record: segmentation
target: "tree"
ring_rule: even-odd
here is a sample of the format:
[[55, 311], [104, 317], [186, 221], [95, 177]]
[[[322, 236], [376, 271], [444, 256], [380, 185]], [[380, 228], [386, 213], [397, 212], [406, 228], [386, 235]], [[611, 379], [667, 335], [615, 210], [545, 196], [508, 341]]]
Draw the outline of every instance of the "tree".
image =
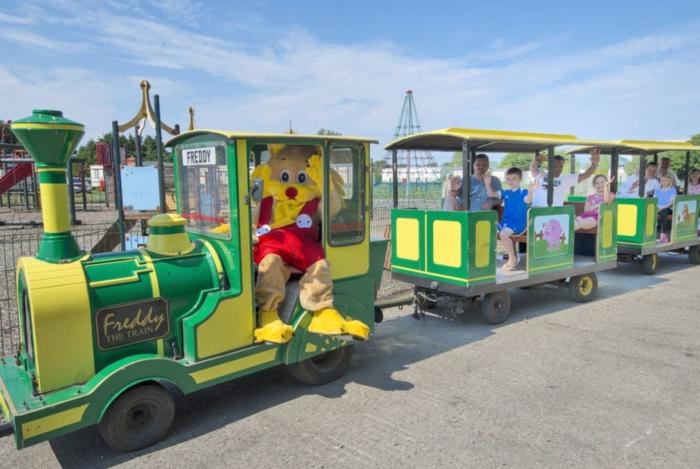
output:
[[[103, 143], [112, 144], [112, 134], [110, 132], [104, 134], [96, 140], [91, 139], [85, 144], [81, 145], [77, 151], [77, 158], [85, 160], [88, 165], [96, 163], [96, 143]], [[157, 161], [156, 141], [155, 138], [149, 135], [142, 139], [141, 146], [143, 161]], [[136, 140], [133, 134], [128, 136], [122, 135], [119, 136], [120, 147], [124, 147], [126, 152], [127, 157], [132, 156], [136, 157]], [[165, 162], [171, 160], [171, 153], [164, 150], [163, 158]]]
[[322, 128], [318, 130], [317, 135], [324, 135], [333, 136], [342, 135], [342, 133], [329, 129]]
[[507, 169], [512, 167], [516, 167], [524, 171], [529, 170], [529, 166], [534, 157], [533, 153], [507, 153], [500, 163], [498, 167]]

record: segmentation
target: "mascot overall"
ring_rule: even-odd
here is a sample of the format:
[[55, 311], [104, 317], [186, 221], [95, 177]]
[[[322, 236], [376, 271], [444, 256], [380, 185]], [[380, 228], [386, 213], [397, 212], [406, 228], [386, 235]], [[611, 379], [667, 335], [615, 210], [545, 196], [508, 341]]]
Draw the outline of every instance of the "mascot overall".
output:
[[[285, 297], [287, 281], [292, 273], [303, 273], [299, 283], [299, 298], [301, 306], [314, 314], [308, 330], [315, 333], [331, 335], [348, 334], [360, 339], [366, 339], [369, 334], [368, 325], [356, 320], [346, 320], [334, 307], [330, 269], [320, 239], [319, 225], [323, 214], [323, 176], [322, 161], [315, 146], [301, 145], [270, 145], [270, 159], [254, 169], [252, 177], [263, 182], [262, 199], [257, 206], [253, 216], [255, 230], [253, 256], [258, 268], [258, 276], [255, 288], [259, 327], [255, 331], [256, 342], [286, 343], [291, 339], [293, 328], [279, 319], [278, 309]], [[331, 184], [329, 210], [331, 216], [339, 211], [343, 204], [342, 178], [335, 172], [330, 175]]]

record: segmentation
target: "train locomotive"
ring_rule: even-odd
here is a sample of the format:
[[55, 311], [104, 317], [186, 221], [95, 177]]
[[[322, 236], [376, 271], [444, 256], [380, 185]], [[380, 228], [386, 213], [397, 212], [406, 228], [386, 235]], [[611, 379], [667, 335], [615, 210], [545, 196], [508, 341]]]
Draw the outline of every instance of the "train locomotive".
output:
[[[17, 263], [17, 293], [21, 346], [15, 355], [0, 359], [0, 404], [5, 421], [1, 430], [13, 433], [19, 449], [96, 423], [107, 445], [124, 452], [148, 446], [164, 437], [174, 418], [173, 387], [185, 394], [277, 365], [286, 365], [294, 378], [309, 384], [321, 384], [337, 378], [348, 368], [354, 337], [346, 334], [326, 335], [308, 331], [314, 315], [299, 304], [299, 280], [292, 272], [278, 315], [294, 332], [285, 344], [256, 340], [257, 318], [254, 287], [257, 270], [252, 256], [254, 232], [250, 213], [259, 187], [250, 184], [250, 167], [268, 154], [270, 145], [315, 145], [323, 156], [322, 177], [341, 173], [349, 186], [341, 213], [331, 215], [324, 205], [320, 242], [331, 265], [336, 308], [373, 330], [376, 316], [373, 293], [379, 285], [387, 241], [370, 242], [368, 209], [371, 205], [369, 177], [369, 146], [373, 140], [346, 137], [257, 134], [198, 130], [182, 134], [167, 143], [173, 148], [178, 212], [157, 214], [150, 220], [147, 246], [135, 250], [91, 255], [81, 250], [71, 233], [67, 210], [66, 162], [85, 132], [82, 125], [64, 117], [60, 111], [36, 110], [30, 117], [13, 121], [12, 129], [35, 161], [40, 187], [44, 231], [36, 257], [23, 257]], [[183, 152], [205, 148], [213, 152], [214, 159], [183, 161]]]

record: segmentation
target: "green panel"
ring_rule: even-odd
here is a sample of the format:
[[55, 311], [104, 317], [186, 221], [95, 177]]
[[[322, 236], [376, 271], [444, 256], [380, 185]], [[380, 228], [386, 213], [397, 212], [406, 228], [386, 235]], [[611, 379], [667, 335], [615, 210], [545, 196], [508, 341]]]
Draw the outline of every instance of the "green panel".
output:
[[673, 212], [672, 232], [671, 237], [672, 242], [676, 242], [698, 238], [698, 215], [700, 208], [700, 195], [687, 195], [685, 196], [677, 196], [674, 203]]
[[387, 247], [389, 240], [381, 239], [370, 240], [370, 264], [369, 275], [372, 277], [374, 285], [374, 294], [375, 298], [381, 284], [386, 258]]
[[569, 195], [566, 199], [567, 202], [578, 203], [585, 203], [586, 199], [586, 196], [580, 195]]
[[596, 260], [599, 262], [606, 262], [615, 260], [617, 256], [617, 204], [601, 204], [599, 211], [599, 219], [596, 240]]
[[[391, 213], [392, 231], [391, 242], [392, 266], [392, 270], [413, 275], [419, 275], [425, 269], [425, 221], [426, 215], [424, 211], [408, 209], [394, 209]], [[406, 247], [398, 248], [398, 242], [405, 243], [411, 247], [408, 249], [412, 254], [414, 242], [416, 245], [416, 256], [409, 256], [412, 258], [398, 258], [397, 252], [406, 252]], [[410, 222], [411, 228], [411, 233], [399, 232], [399, 227], [403, 226], [401, 220], [415, 220], [415, 233], [413, 230], [414, 223]], [[411, 239], [407, 241], [409, 235]], [[415, 234], [416, 239], [413, 238]]]
[[[427, 221], [426, 230], [426, 247], [427, 255], [426, 270], [432, 278], [456, 281], [461, 283], [467, 280], [469, 268], [469, 259], [470, 233], [469, 226], [470, 216], [469, 212], [455, 211], [441, 211], [434, 210], [426, 212]], [[462, 241], [454, 239], [449, 240], [437, 238], [436, 227], [443, 223], [447, 223], [454, 227], [453, 235], [457, 230], [457, 235]], [[435, 256], [442, 256], [442, 260], [447, 260], [452, 265], [436, 262], [439, 258]]]
[[[469, 212], [469, 269], [468, 282], [470, 285], [483, 283], [495, 282], [496, 270], [497, 216], [497, 212], [493, 210]], [[484, 226], [488, 226], [489, 230], [488, 236], [484, 237], [481, 236], [477, 237], [477, 230]], [[485, 222], [489, 225], [479, 224]]]
[[[652, 245], [656, 243], [656, 226], [657, 199], [653, 198], [620, 198], [615, 201], [617, 208], [617, 240], [619, 244], [631, 245], [640, 247]], [[626, 233], [624, 229], [628, 226], [634, 226], [634, 233]], [[636, 212], [636, 216], [630, 219], [632, 212]]]
[[574, 225], [575, 209], [573, 205], [557, 207], [530, 208], [528, 212], [528, 223], [527, 268], [529, 273], [536, 273], [569, 269], [573, 267], [574, 245]]

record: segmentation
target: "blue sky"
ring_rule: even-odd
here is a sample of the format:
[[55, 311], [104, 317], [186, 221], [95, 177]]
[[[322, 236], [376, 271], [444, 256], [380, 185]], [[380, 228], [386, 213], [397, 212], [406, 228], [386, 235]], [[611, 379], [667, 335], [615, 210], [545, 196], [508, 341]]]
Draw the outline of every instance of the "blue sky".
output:
[[[34, 108], [59, 108], [68, 116], [84, 123], [90, 138], [107, 131], [113, 118], [124, 122], [133, 115], [139, 102], [139, 80], [146, 78], [161, 97], [164, 122], [186, 125], [188, 105], [196, 107], [198, 127], [272, 131], [286, 130], [290, 119], [298, 132], [313, 132], [324, 126], [348, 134], [374, 136], [385, 145], [393, 133], [406, 89], [413, 89], [424, 130], [453, 126], [573, 133], [579, 137], [683, 139], [700, 131], [700, 1], [610, 2], [396, 2], [263, 1], [107, 0], [4, 0], [0, 5], [0, 38], [5, 58], [0, 65], [0, 119], [23, 117]], [[381, 147], [374, 148], [374, 158], [382, 157]]]

